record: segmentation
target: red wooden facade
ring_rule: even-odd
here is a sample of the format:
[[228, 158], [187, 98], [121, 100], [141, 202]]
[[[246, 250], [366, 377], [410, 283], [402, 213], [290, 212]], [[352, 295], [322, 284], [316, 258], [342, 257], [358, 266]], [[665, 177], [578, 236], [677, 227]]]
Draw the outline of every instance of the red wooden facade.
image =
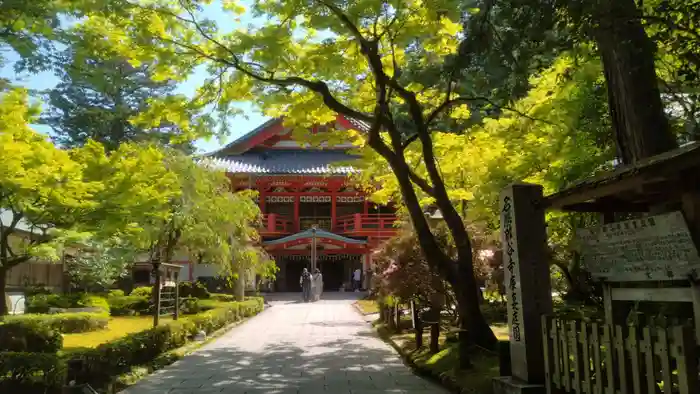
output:
[[[280, 119], [273, 119], [220, 150], [209, 155], [212, 164], [225, 170], [231, 178], [233, 190], [253, 189], [258, 191], [258, 202], [262, 213], [260, 233], [266, 250], [275, 258], [280, 269], [274, 288], [281, 291], [298, 291], [298, 275], [304, 266], [309, 267], [312, 241], [308, 230], [313, 227], [319, 229], [319, 236], [313, 236], [317, 249], [317, 265], [323, 273], [326, 290], [334, 290], [348, 286], [353, 271], [360, 267], [365, 274], [369, 271], [372, 251], [383, 241], [395, 233], [395, 211], [390, 207], [376, 205], [369, 202], [365, 191], [353, 182], [351, 176], [358, 171], [347, 164], [356, 158], [348, 152], [349, 145], [329, 147], [324, 149], [312, 148], [294, 141]], [[358, 127], [339, 116], [335, 127], [343, 128]], [[313, 132], [323, 132], [323, 128], [314, 128]], [[367, 285], [367, 275], [363, 274], [363, 283]]]

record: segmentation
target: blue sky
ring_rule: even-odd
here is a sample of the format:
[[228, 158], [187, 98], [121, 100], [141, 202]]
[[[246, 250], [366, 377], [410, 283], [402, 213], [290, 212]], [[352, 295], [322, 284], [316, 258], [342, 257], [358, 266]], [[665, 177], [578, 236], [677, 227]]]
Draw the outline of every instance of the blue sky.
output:
[[[53, 88], [59, 81], [58, 77], [49, 72], [34, 74], [16, 74], [12, 67], [19, 57], [11, 53], [5, 53], [3, 65], [0, 69], [0, 76], [30, 89], [43, 90]], [[238, 107], [244, 110], [245, 116], [230, 117], [231, 133], [223, 142], [225, 144], [253, 129], [263, 123], [267, 118], [254, 108], [253, 103], [243, 103]], [[225, 32], [256, 22], [254, 18], [247, 14], [243, 15], [239, 21], [235, 21], [235, 16], [222, 12], [220, 0], [216, 0], [211, 5], [206, 7], [203, 14], [208, 18], [216, 21]], [[178, 91], [187, 95], [191, 95], [207, 75], [204, 70], [199, 70], [189, 79], [178, 87]], [[200, 152], [209, 152], [222, 146], [216, 138], [197, 141], [196, 145]], [[48, 127], [41, 125], [32, 125], [37, 131], [47, 134], [52, 130]], [[241, 3], [246, 6], [250, 5], [250, 0], [242, 0]]]

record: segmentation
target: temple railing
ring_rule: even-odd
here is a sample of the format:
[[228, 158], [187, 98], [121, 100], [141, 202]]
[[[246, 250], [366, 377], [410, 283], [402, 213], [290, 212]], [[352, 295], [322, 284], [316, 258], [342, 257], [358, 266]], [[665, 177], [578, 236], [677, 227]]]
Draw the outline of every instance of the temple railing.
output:
[[264, 214], [263, 217], [262, 227], [259, 231], [263, 234], [285, 234], [292, 233], [295, 229], [292, 221], [283, 216], [276, 214], [273, 213], [269, 214]]
[[260, 230], [261, 235], [286, 235], [310, 229], [315, 225], [320, 229], [340, 234], [367, 236], [380, 232], [384, 233], [395, 230], [394, 224], [397, 217], [393, 214], [355, 214], [340, 216], [333, 222], [332, 217], [300, 217], [298, 223], [295, 223], [293, 219], [282, 215], [270, 213], [263, 215], [263, 221]]
[[332, 230], [337, 233], [352, 233], [369, 232], [394, 230], [394, 224], [396, 221], [396, 216], [393, 214], [354, 214], [338, 217]]

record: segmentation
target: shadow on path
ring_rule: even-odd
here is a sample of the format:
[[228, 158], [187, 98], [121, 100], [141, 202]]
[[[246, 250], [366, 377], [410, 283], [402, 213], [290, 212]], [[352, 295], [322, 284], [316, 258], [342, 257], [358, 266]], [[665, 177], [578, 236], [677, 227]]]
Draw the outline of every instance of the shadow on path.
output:
[[202, 350], [156, 373], [140, 384], [124, 392], [131, 394], [171, 393], [175, 394], [204, 393], [254, 394], [323, 393], [433, 393], [441, 391], [432, 387], [430, 383], [412, 374], [396, 356], [384, 349], [362, 347], [353, 341], [332, 340], [317, 342], [311, 349], [303, 349], [291, 343], [283, 343], [264, 347], [261, 352], [251, 352], [229, 347]]

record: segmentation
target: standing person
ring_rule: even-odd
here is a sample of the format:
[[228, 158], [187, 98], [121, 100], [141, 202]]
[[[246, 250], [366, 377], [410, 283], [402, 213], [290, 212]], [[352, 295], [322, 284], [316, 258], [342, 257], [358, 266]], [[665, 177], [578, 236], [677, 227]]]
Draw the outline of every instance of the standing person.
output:
[[323, 291], [323, 278], [320, 269], [316, 268], [316, 269], [313, 276], [313, 286], [314, 290], [313, 293], [314, 301], [318, 301], [320, 298]]
[[303, 268], [302, 274], [301, 274], [299, 283], [302, 288], [302, 294], [304, 302], [309, 302], [311, 294], [312, 278], [307, 268]]
[[353, 287], [355, 292], [359, 292], [361, 287], [361, 270], [362, 269], [358, 268], [354, 271], [353, 276]]

